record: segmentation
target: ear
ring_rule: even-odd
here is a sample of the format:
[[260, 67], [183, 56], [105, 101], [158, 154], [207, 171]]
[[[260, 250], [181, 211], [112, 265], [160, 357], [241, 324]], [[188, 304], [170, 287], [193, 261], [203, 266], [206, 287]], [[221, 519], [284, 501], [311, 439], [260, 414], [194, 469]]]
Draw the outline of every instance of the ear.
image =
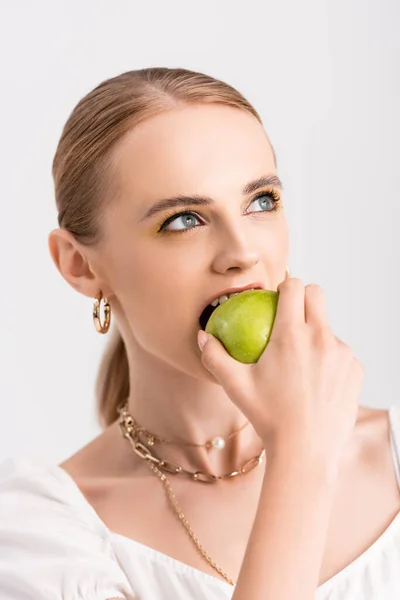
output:
[[48, 246], [52, 259], [58, 270], [66, 281], [77, 291], [88, 297], [94, 298], [101, 290], [106, 298], [111, 295], [111, 291], [99, 272], [91, 265], [95, 264], [96, 252], [92, 246], [86, 246], [79, 243], [70, 232], [60, 229], [55, 229], [50, 232], [48, 239]]

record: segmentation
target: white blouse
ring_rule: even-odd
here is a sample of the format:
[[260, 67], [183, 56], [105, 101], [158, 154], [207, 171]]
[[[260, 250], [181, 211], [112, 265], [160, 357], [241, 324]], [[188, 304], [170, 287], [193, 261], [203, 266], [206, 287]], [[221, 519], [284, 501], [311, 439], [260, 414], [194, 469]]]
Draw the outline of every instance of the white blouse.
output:
[[[230, 600], [234, 588], [224, 581], [190, 566], [138, 542], [110, 531], [87, 501], [72, 478], [62, 468], [21, 457], [7, 458], [0, 466], [0, 600], [107, 600], [111, 598], [150, 600]], [[315, 600], [400, 600], [400, 511], [381, 536], [358, 558], [318, 588]], [[389, 410], [393, 459], [400, 487], [400, 407], [391, 406]]]

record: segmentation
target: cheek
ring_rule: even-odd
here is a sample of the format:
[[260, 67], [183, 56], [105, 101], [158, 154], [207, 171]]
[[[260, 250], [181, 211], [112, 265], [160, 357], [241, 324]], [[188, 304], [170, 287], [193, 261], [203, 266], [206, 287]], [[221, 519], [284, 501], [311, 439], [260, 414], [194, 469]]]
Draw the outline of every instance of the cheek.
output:
[[199, 254], [188, 248], [175, 249], [175, 253], [169, 249], [161, 249], [155, 252], [154, 248], [137, 261], [132, 270], [132, 281], [144, 302], [154, 300], [172, 311], [175, 306], [177, 311], [181, 305], [185, 306], [185, 300], [190, 301], [190, 295], [195, 293], [195, 285], [199, 280], [201, 266], [195, 257]]
[[195, 261], [187, 251], [180, 250], [173, 253], [169, 251], [156, 252], [153, 247], [151, 252], [146, 252], [133, 261], [129, 269], [124, 269], [125, 273], [120, 286], [120, 294], [124, 307], [125, 312], [138, 343], [148, 350], [152, 352], [164, 345], [164, 341], [170, 339], [165, 345], [172, 344], [174, 336], [178, 330], [185, 337], [190, 329], [192, 333], [195, 325], [196, 308], [198, 304], [199, 274]]
[[[199, 326], [196, 320], [196, 304], [190, 294], [190, 286], [180, 293], [171, 287], [171, 282], [167, 283], [165, 289], [161, 289], [162, 285], [154, 286], [158, 293], [147, 295], [137, 294], [132, 297], [128, 317], [133, 335], [138, 345], [149, 354], [160, 359], [163, 363], [167, 363], [179, 370], [185, 369], [191, 361], [195, 365], [195, 354], [197, 350], [197, 344], [196, 337]], [[193, 353], [188, 349], [193, 347]]]
[[267, 251], [269, 256], [279, 263], [279, 259], [283, 257], [287, 253], [289, 245], [289, 231], [287, 219], [282, 215], [273, 222], [271, 222], [268, 228], [262, 227], [260, 229], [261, 236], [260, 241], [262, 241], [262, 247]]

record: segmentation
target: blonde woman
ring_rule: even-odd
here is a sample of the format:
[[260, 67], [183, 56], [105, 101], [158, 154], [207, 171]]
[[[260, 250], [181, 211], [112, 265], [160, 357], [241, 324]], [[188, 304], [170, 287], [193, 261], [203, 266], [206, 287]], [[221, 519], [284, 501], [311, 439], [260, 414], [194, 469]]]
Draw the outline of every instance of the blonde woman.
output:
[[[100, 84], [80, 101], [67, 120], [55, 155], [53, 169], [59, 226], [49, 234], [49, 247], [53, 261], [68, 284], [92, 300], [87, 314], [100, 334], [111, 339], [99, 371], [97, 394], [103, 433], [58, 465], [13, 457], [2, 463], [0, 485], [0, 598], [4, 600], [108, 600], [116, 598], [150, 600], [383, 600], [400, 598], [400, 409], [378, 410], [359, 405], [364, 369], [345, 342], [338, 339], [329, 327], [323, 289], [290, 276], [288, 265], [289, 233], [274, 151], [256, 110], [232, 86], [205, 75], [181, 69], [152, 68], [124, 73]], [[233, 359], [218, 340], [202, 331], [213, 309], [229, 295], [252, 287], [279, 291], [279, 304], [270, 342], [257, 364], [243, 364]]]

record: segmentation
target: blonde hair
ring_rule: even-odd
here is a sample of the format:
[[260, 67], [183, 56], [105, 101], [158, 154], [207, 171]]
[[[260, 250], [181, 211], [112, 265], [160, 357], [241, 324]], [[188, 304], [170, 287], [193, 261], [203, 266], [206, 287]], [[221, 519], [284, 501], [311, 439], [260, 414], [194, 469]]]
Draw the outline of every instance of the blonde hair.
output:
[[[261, 122], [260, 116], [240, 92], [224, 82], [204, 74], [183, 69], [157, 68], [149, 68], [126, 72], [104, 81], [81, 99], [70, 115], [64, 127], [55, 153], [52, 170], [54, 182], [59, 227], [70, 232], [83, 245], [94, 245], [102, 238], [101, 219], [107, 204], [118, 182], [112, 172], [110, 156], [118, 141], [138, 124], [157, 114], [182, 104], [199, 103], [217, 103], [246, 110]], [[96, 383], [96, 393], [99, 421], [102, 426], [107, 426], [118, 418], [117, 410], [129, 394], [129, 368], [124, 341], [118, 330], [113, 327], [110, 331], [110, 340], [101, 361]]]

